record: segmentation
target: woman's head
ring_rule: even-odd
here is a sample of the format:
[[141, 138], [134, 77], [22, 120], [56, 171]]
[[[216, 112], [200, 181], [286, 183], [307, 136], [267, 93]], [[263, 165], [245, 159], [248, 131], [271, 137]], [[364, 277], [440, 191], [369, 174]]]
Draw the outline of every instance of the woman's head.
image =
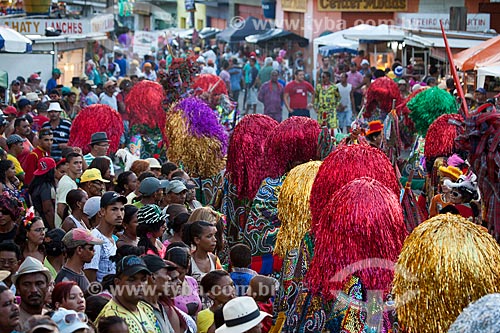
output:
[[191, 223], [194, 221], [204, 221], [211, 222], [217, 229], [216, 236], [217, 242], [216, 251], [218, 252], [222, 250], [224, 246], [224, 242], [223, 237], [225, 225], [226, 225], [225, 216], [209, 207], [201, 207], [194, 210], [193, 211], [187, 223]]
[[101, 173], [102, 177], [107, 180], [111, 180], [111, 171], [110, 167], [111, 165], [111, 161], [106, 157], [96, 157], [91, 163], [88, 168], [90, 168], [88, 169], [94, 168], [98, 169]]
[[207, 252], [212, 252], [216, 250], [217, 240], [215, 236], [217, 232], [216, 227], [211, 223], [204, 221], [197, 221], [185, 224], [183, 231], [183, 241], [188, 245], [192, 245], [196, 246], [197, 250], [201, 250]]
[[157, 205], [153, 204], [149, 204], [140, 208], [137, 213], [137, 218], [138, 224], [136, 230], [137, 237], [139, 237], [139, 241], [138, 245], [146, 247], [146, 251], [150, 249], [157, 254], [159, 253], [155, 245], [151, 239], [155, 240], [154, 241], [162, 236], [166, 229], [166, 222], [167, 216], [163, 214], [161, 210]]
[[181, 238], [182, 236], [182, 232], [184, 225], [188, 222], [190, 215], [189, 213], [181, 213], [177, 215], [172, 219], [171, 220], [169, 215], [169, 221], [167, 225], [169, 230], [170, 230], [171, 234], [177, 233], [181, 234]]
[[83, 210], [84, 206], [88, 199], [88, 196], [86, 192], [80, 189], [74, 189], [69, 191], [66, 197], [66, 201], [72, 212], [79, 211], [79, 212], [83, 212]]
[[85, 312], [86, 306], [86, 302], [82, 291], [76, 282], [72, 281], [64, 281], [56, 284], [52, 292], [52, 308], [57, 310], [61, 307], [69, 310], [73, 310], [79, 312]]
[[130, 171], [125, 171], [118, 176], [117, 180], [117, 184], [115, 187], [115, 191], [123, 195], [126, 195], [136, 190], [138, 184], [137, 177], [134, 172]]
[[14, 164], [12, 161], [8, 160], [1, 160], [0, 163], [0, 181], [3, 183], [15, 176], [15, 169]]
[[180, 273], [179, 278], [182, 282], [186, 274], [188, 274], [190, 267], [190, 262], [191, 256], [188, 247], [183, 246], [183, 247], [178, 246], [170, 248], [166, 251], [165, 259], [171, 261], [177, 265], [177, 271]]
[[129, 234], [136, 235], [137, 233], [137, 213], [139, 210], [136, 206], [132, 205], [125, 205], [125, 213], [123, 216], [123, 220], [122, 225], [124, 230], [125, 229]]
[[23, 211], [22, 206], [22, 202], [13, 197], [8, 196], [4, 194], [0, 198], [0, 226], [4, 226], [9, 223], [17, 222]]
[[144, 172], [149, 171], [150, 167], [150, 166], [149, 162], [145, 160], [139, 159], [140, 160], [135, 160], [132, 164], [130, 168], [130, 171], [134, 172], [137, 177], [138, 177]]
[[40, 250], [44, 251], [42, 245], [44, 241], [46, 230], [45, 226], [41, 217], [35, 216], [33, 212], [28, 212], [19, 225], [15, 239], [15, 241], [21, 248], [23, 250], [25, 249], [28, 243], [30, 243], [38, 246]]
[[205, 294], [215, 302], [220, 304], [224, 304], [236, 296], [236, 292], [234, 283], [229, 275], [230, 274], [223, 270], [216, 270], [208, 273], [204, 276], [200, 282], [201, 289], [200, 294]]

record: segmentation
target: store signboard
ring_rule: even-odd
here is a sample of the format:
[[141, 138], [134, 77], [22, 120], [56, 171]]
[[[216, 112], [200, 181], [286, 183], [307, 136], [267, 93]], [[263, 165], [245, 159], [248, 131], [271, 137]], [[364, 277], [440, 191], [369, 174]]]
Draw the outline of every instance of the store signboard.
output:
[[318, 0], [318, 11], [336, 11], [359, 12], [390, 12], [407, 11], [407, 0], [393, 0], [389, 1], [381, 0]]
[[158, 44], [158, 39], [160, 34], [159, 32], [143, 31], [135, 31], [134, 35], [133, 52], [138, 54], [141, 58], [145, 55], [153, 52], [153, 47], [156, 51]]
[[[440, 21], [442, 19], [445, 29], [449, 29], [449, 14], [442, 14], [434, 13], [436, 14], [413, 13], [409, 14], [405, 13], [398, 13], [396, 16], [396, 25], [401, 26], [404, 28], [413, 29], [440, 29]], [[478, 13], [473, 14], [467, 14], [467, 31], [474, 32], [483, 32], [490, 29], [490, 14]]]
[[0, 25], [6, 25], [24, 35], [44, 35], [47, 28], [51, 27], [57, 30], [61, 30], [61, 35], [70, 34], [83, 34], [112, 31], [114, 28], [113, 14], [108, 14], [88, 19], [42, 19], [20, 18], [12, 18], [0, 19]]
[[307, 10], [307, 0], [282, 0], [281, 2], [281, 6], [283, 11], [294, 12], [304, 12], [304, 14]]

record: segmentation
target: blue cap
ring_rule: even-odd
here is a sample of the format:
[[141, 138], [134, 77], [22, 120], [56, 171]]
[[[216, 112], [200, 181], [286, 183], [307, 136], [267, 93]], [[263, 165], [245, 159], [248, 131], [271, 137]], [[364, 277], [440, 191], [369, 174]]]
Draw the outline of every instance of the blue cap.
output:
[[487, 93], [485, 89], [483, 88], [479, 88], [474, 91], [476, 92], [480, 92], [478, 93], [484, 94], [486, 95]]

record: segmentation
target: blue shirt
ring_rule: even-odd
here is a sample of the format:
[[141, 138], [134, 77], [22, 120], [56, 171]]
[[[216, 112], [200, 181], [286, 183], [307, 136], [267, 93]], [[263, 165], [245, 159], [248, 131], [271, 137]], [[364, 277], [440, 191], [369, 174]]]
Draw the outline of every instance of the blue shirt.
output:
[[241, 83], [242, 75], [242, 71], [240, 68], [234, 67], [228, 70], [228, 71], [230, 75], [230, 79], [231, 91], [237, 91], [241, 90]]
[[53, 78], [52, 78], [48, 80], [46, 86], [46, 90], [47, 94], [52, 90], [56, 88], [57, 84], [57, 81]]
[[233, 268], [233, 270], [230, 274], [230, 276], [233, 281], [235, 285], [236, 293], [237, 296], [245, 296], [251, 280], [257, 273], [254, 271], [250, 269], [246, 268]]

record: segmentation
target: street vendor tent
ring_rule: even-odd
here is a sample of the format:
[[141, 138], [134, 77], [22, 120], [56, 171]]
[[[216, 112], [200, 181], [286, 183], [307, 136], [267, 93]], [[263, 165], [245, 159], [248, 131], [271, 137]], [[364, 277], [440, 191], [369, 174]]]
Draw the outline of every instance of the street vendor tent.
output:
[[500, 77], [500, 63], [496, 63], [490, 66], [482, 67], [477, 68], [477, 87], [484, 87], [485, 80], [486, 76]]
[[267, 21], [260, 20], [257, 18], [250, 16], [245, 21], [239, 22], [235, 22], [229, 27], [220, 32], [216, 39], [229, 43], [245, 41], [245, 37], [252, 35], [261, 34], [271, 29], [271, 24]]
[[355, 27], [351, 29], [347, 29], [343, 31], [343, 37], [347, 39], [357, 40], [361, 43], [376, 43], [386, 41], [397, 41], [402, 42], [405, 38], [405, 32], [401, 29], [397, 27], [384, 24], [374, 26], [363, 24]]
[[5, 26], [0, 26], [0, 52], [17, 53], [22, 53], [31, 52], [32, 48], [32, 41], [26, 37], [14, 30]]
[[306, 47], [309, 43], [308, 39], [289, 31], [282, 29], [271, 29], [263, 33], [249, 36], [245, 37], [246, 42], [263, 46], [269, 43], [297, 42], [300, 47]]
[[339, 31], [322, 37], [316, 38], [314, 41], [314, 47], [317, 48], [319, 47], [318, 52], [323, 56], [329, 56], [333, 54], [338, 53], [347, 52], [352, 54], [356, 54], [359, 46], [359, 42], [352, 40], [343, 38], [343, 31]]
[[496, 63], [500, 62], [500, 36], [492, 38], [478, 45], [469, 48], [454, 55], [454, 63], [460, 70], [465, 71], [474, 70], [478, 68], [487, 66]]

